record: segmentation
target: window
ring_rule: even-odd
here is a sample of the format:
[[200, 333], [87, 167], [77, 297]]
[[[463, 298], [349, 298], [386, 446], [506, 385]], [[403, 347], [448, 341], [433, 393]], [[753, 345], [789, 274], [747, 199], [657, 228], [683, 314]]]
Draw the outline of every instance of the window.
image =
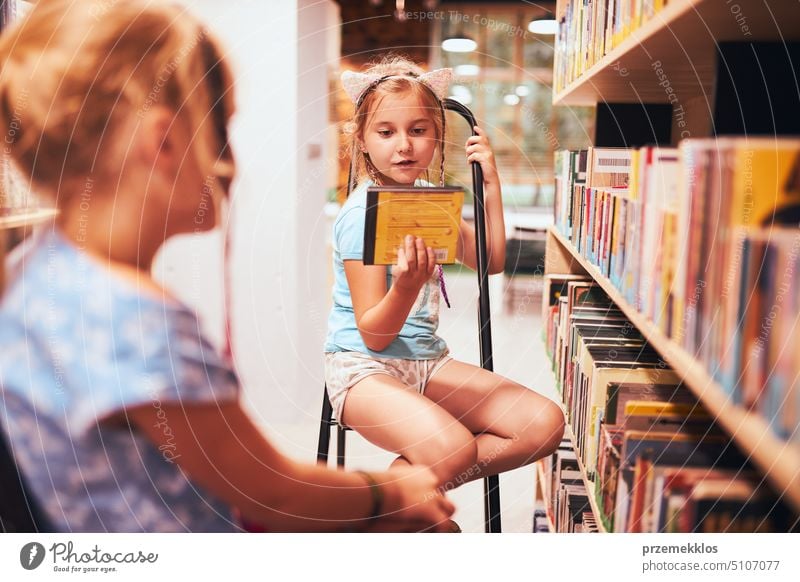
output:
[[[511, 8], [474, 5], [442, 4], [446, 18], [437, 20], [432, 29], [431, 68], [452, 67], [456, 75], [450, 96], [470, 108], [481, 126], [488, 129], [502, 182], [506, 207], [551, 206], [553, 201], [553, 151], [586, 147], [590, 142], [593, 123], [593, 108], [552, 108], [552, 92], [554, 37], [530, 33], [527, 28], [529, 22], [542, 14], [541, 6], [527, 5]], [[447, 135], [446, 164], [448, 182], [471, 188], [471, 172], [466, 163], [458, 164], [464, 159], [463, 146], [470, 132], [466, 124], [450, 115]], [[465, 53], [448, 52], [441, 49], [442, 39], [465, 35], [477, 42], [477, 50]]]

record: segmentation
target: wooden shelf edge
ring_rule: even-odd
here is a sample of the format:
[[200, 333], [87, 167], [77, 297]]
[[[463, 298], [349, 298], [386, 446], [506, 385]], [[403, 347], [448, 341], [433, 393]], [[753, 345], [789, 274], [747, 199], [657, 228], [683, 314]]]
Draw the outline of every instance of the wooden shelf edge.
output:
[[542, 493], [542, 499], [544, 506], [547, 525], [550, 533], [556, 533], [555, 526], [552, 517], [552, 508], [549, 503], [549, 501], [545, 496], [544, 484], [546, 477], [541, 460], [537, 460], [535, 464], [537, 472], [538, 486]]
[[579, 253], [574, 246], [552, 225], [548, 231], [558, 243], [608, 295], [646, 339], [681, 376], [684, 382], [756, 465], [763, 471], [769, 480], [795, 510], [800, 512], [800, 446], [778, 438], [761, 416], [754, 414], [731, 402], [721, 387], [708, 373], [702, 363], [696, 360], [681, 347], [665, 336], [662, 331], [626, 301], [621, 294], [599, 270]]
[[29, 213], [16, 215], [4, 216], [0, 216], [0, 229], [9, 229], [35, 225], [54, 217], [58, 214], [58, 209], [44, 208], [33, 211]]

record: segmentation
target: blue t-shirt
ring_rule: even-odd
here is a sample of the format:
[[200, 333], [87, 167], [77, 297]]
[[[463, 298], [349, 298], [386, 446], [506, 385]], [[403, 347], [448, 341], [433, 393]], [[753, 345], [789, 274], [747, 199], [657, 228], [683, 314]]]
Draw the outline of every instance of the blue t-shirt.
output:
[[[407, 319], [398, 335], [389, 346], [379, 353], [367, 348], [357, 327], [349, 288], [344, 269], [344, 260], [363, 260], [364, 235], [367, 195], [367, 188], [373, 183], [366, 181], [353, 191], [341, 209], [333, 227], [333, 270], [334, 274], [333, 305], [328, 322], [328, 332], [325, 347], [325, 352], [353, 351], [365, 353], [378, 358], [389, 358], [419, 360], [436, 359], [447, 350], [445, 341], [435, 334], [438, 328], [440, 295], [437, 271], [423, 287]], [[391, 267], [386, 267], [387, 290], [392, 284]]]
[[[230, 508], [192, 483], [174, 462], [181, 454], [171, 443], [167, 405], [236, 401], [239, 392], [237, 377], [201, 334], [196, 316], [186, 307], [137, 292], [134, 286], [95, 262], [53, 230], [37, 235], [17, 259], [17, 268], [0, 303], [0, 423], [29, 486], [56, 531], [123, 532], [237, 532]], [[113, 426], [99, 423], [105, 418], [123, 416], [128, 408], [152, 405], [166, 441], [159, 450], [134, 427], [123, 422]]]

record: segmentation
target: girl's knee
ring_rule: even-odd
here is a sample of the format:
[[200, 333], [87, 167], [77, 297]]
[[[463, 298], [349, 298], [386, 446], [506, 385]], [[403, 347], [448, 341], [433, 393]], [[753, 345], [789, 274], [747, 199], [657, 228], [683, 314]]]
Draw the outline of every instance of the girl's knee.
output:
[[559, 442], [563, 436], [565, 428], [565, 419], [564, 414], [560, 406], [553, 402], [548, 402], [544, 415], [545, 417], [543, 422], [550, 430], [554, 436]]
[[522, 439], [535, 458], [545, 457], [553, 453], [561, 442], [565, 429], [565, 418], [561, 409], [555, 402], [548, 401], [543, 405], [539, 405], [526, 429]]
[[464, 427], [460, 425], [460, 429], [442, 431], [435, 437], [430, 439], [430, 443], [426, 442], [425, 447], [428, 457], [432, 460], [431, 467], [443, 482], [458, 478], [460, 473], [467, 471], [477, 463], [478, 451], [477, 444], [473, 435]]
[[544, 456], [552, 454], [558, 447], [562, 440], [565, 430], [565, 419], [563, 411], [557, 404], [551, 402], [547, 405], [542, 422], [543, 433], [548, 436], [544, 445]]

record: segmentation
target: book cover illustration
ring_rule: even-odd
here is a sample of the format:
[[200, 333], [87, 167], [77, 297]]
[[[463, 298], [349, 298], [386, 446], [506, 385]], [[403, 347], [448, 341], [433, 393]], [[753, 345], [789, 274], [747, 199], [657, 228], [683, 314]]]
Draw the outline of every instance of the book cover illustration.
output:
[[419, 187], [372, 187], [368, 188], [364, 244], [364, 265], [391, 265], [397, 263], [397, 249], [402, 246], [407, 235], [421, 237], [427, 246], [432, 247], [438, 264], [450, 264], [455, 263], [464, 195], [463, 189], [457, 188]]

